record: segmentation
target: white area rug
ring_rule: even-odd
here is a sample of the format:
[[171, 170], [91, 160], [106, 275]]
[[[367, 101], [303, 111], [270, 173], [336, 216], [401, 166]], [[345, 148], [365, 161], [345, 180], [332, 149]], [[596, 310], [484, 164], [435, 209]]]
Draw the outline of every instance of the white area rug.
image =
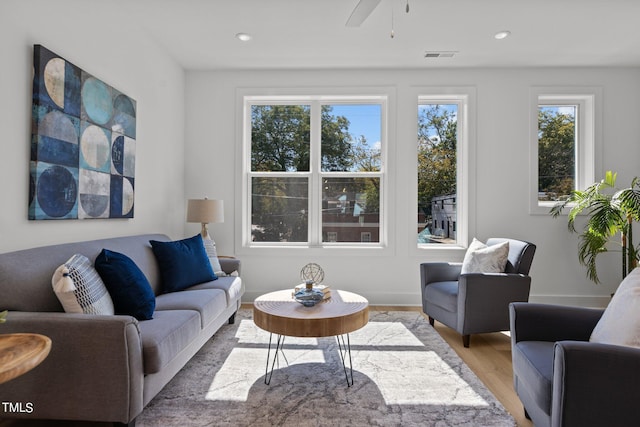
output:
[[137, 420], [137, 426], [436, 426], [515, 426], [515, 421], [421, 314], [416, 312], [388, 312], [370, 311], [370, 324], [350, 335], [353, 366], [354, 386], [348, 387], [335, 338], [309, 339], [286, 337], [283, 351], [289, 364], [281, 357], [269, 385], [264, 384], [269, 333], [257, 328], [251, 319], [251, 309], [239, 311], [234, 325], [224, 326], [146, 408]]

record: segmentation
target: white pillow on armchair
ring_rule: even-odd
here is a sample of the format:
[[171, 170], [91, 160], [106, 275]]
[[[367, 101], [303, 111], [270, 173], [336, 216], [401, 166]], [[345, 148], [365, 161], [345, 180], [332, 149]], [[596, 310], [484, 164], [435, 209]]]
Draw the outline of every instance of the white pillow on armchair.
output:
[[465, 255], [462, 266], [461, 274], [478, 273], [503, 273], [506, 267], [509, 251], [509, 242], [505, 241], [496, 245], [488, 246], [475, 238], [469, 246]]
[[640, 347], [640, 312], [638, 309], [640, 306], [640, 268], [636, 268], [629, 273], [621, 283], [596, 326], [592, 332], [590, 339], [591, 342], [636, 347]]

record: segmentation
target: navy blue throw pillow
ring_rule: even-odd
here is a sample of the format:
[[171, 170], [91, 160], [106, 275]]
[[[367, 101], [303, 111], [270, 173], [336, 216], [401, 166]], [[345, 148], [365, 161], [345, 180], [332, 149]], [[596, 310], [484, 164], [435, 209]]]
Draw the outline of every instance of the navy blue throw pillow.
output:
[[94, 264], [108, 291], [113, 301], [115, 314], [123, 314], [132, 316], [139, 320], [147, 320], [152, 319], [155, 308], [155, 296], [150, 284], [144, 274], [135, 263], [127, 255], [105, 249], [103, 249], [96, 259]]
[[179, 291], [194, 285], [205, 282], [216, 280], [218, 278], [213, 271], [200, 234], [193, 237], [177, 241], [165, 242], [151, 240], [150, 243], [159, 266], [162, 284], [165, 292], [172, 292]]

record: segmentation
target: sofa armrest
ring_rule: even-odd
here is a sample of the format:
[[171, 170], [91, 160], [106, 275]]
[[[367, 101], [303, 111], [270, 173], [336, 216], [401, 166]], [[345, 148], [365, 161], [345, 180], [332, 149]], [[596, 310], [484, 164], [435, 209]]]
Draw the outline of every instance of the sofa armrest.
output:
[[434, 262], [420, 263], [421, 281], [423, 287], [424, 287], [431, 283], [447, 281], [457, 281], [460, 275], [462, 264], [460, 263]]
[[514, 343], [522, 341], [549, 341], [553, 342], [564, 340], [588, 341], [592, 331], [602, 315], [604, 309], [597, 309], [546, 304], [528, 303], [510, 303], [510, 326], [511, 338]]
[[637, 399], [640, 394], [640, 349], [636, 348], [587, 342], [561, 341], [554, 345], [554, 366], [552, 416], [552, 426], [576, 427], [581, 426], [618, 426], [635, 425], [640, 417], [640, 406]]
[[235, 257], [227, 256], [218, 256], [219, 261], [222, 269], [226, 274], [230, 274], [236, 271], [238, 272], [238, 275], [240, 275], [241, 261]]
[[0, 417], [102, 421], [129, 422], [141, 412], [143, 407], [143, 370], [142, 347], [137, 320], [129, 316], [102, 316], [53, 312], [12, 312], [8, 314], [6, 323], [1, 325], [2, 333], [26, 332], [43, 334], [52, 340], [51, 352], [41, 364], [25, 374], [0, 386], [0, 402], [31, 403], [32, 409], [30, 413], [0, 413]]

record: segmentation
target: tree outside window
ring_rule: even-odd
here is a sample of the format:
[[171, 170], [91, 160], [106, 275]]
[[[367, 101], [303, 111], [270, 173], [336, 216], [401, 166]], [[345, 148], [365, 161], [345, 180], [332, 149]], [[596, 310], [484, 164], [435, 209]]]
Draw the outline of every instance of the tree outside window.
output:
[[457, 211], [456, 207], [457, 191], [457, 173], [458, 123], [457, 118], [458, 104], [430, 103], [418, 105], [418, 244], [435, 243], [455, 243], [457, 239], [456, 233]]
[[538, 201], [550, 201], [565, 200], [576, 187], [575, 183], [576, 173], [576, 127], [577, 105], [546, 105], [539, 106], [538, 115]]
[[[382, 126], [382, 105], [378, 103], [331, 103], [312, 100], [307, 104], [258, 103], [251, 105], [250, 184], [251, 242], [337, 244], [346, 242], [362, 243], [362, 232], [372, 236], [369, 241], [379, 243], [382, 172], [381, 132]], [[315, 129], [313, 123], [321, 123]]]

